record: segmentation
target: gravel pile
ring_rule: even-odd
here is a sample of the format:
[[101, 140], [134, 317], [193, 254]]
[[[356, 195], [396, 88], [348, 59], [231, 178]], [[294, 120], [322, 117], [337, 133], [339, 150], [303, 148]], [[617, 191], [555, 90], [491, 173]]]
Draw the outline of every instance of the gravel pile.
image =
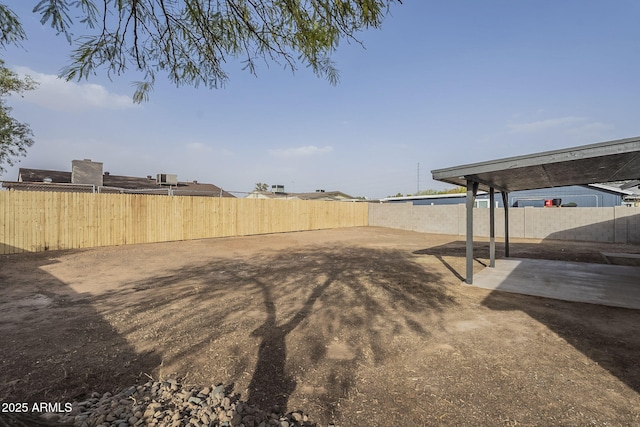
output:
[[115, 395], [106, 392], [103, 396], [95, 393], [86, 401], [73, 403], [71, 412], [67, 414], [43, 413], [42, 418], [54, 423], [84, 427], [103, 426], [115, 426], [119, 427], [142, 426], [173, 427], [183, 426], [250, 427], [266, 427], [270, 426], [287, 427], [299, 426], [304, 427], [318, 425], [309, 420], [308, 416], [300, 412], [278, 413], [278, 408], [274, 408], [272, 413], [262, 411], [240, 400], [222, 385], [200, 388], [185, 386], [175, 380], [151, 381], [143, 385], [130, 387]]

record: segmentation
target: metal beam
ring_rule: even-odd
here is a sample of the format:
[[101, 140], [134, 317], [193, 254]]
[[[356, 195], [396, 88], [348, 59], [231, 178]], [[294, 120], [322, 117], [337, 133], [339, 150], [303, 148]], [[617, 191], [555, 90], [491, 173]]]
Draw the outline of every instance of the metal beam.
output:
[[473, 207], [478, 188], [478, 183], [467, 179], [466, 210], [467, 223], [466, 238], [466, 284], [473, 284]]
[[503, 201], [505, 220], [504, 219], [505, 227], [505, 257], [508, 258], [509, 256], [509, 224], [508, 209], [509, 205], [508, 200], [508, 192], [501, 192]]
[[490, 180], [486, 180], [476, 175], [468, 175], [464, 177], [466, 178], [464, 179], [470, 179], [488, 188], [492, 187], [496, 190], [501, 191], [509, 191], [508, 188], [502, 186]]
[[493, 187], [490, 187], [489, 195], [490, 211], [490, 262], [489, 267], [495, 267], [495, 210], [494, 193], [495, 191]]

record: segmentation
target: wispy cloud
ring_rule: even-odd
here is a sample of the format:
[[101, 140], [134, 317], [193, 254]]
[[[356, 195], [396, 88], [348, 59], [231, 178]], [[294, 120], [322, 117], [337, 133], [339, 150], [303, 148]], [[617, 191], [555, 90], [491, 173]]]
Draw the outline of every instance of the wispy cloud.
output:
[[536, 121], [533, 122], [517, 123], [508, 124], [507, 127], [510, 133], [531, 133], [544, 131], [552, 129], [563, 128], [579, 125], [584, 125], [588, 120], [582, 117], [569, 116], [567, 117], [555, 118]]
[[186, 143], [186, 147], [190, 152], [200, 154], [211, 153], [215, 153], [219, 155], [232, 155], [233, 153], [229, 150], [225, 148], [215, 148], [209, 145], [202, 142], [195, 141], [195, 142]]
[[523, 147], [531, 147], [530, 152], [549, 150], [575, 145], [579, 145], [608, 139], [612, 139], [616, 137], [614, 126], [605, 122], [600, 122], [588, 117], [568, 115], [567, 116], [528, 121], [512, 122], [505, 124], [502, 131], [487, 135], [479, 139], [479, 142], [488, 146], [485, 153], [489, 158], [499, 156], [519, 155], [523, 153]]
[[89, 109], [121, 109], [140, 108], [139, 104], [134, 104], [130, 96], [111, 93], [102, 85], [87, 83], [68, 82], [55, 75], [40, 73], [27, 67], [14, 67], [15, 72], [22, 76], [29, 75], [39, 83], [37, 89], [25, 93], [23, 100], [55, 111], [81, 111]]
[[186, 144], [188, 149], [196, 151], [213, 151], [212, 147], [209, 146], [201, 142], [192, 142]]
[[269, 150], [269, 154], [275, 157], [283, 157], [287, 158], [294, 157], [308, 157], [310, 156], [328, 153], [333, 151], [333, 148], [330, 146], [318, 147], [314, 145], [309, 146], [295, 147], [283, 149], [275, 149]]
[[598, 136], [605, 133], [613, 128], [613, 126], [605, 123], [599, 122], [584, 122], [586, 123], [571, 128], [566, 131], [569, 134], [578, 136], [583, 137]]

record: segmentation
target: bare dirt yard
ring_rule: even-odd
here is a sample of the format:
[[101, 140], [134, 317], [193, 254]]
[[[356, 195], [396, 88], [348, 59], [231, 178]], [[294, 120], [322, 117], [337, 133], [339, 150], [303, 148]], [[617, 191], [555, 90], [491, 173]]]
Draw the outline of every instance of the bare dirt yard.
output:
[[[460, 283], [465, 267], [463, 238], [370, 227], [0, 256], [0, 402], [64, 402], [83, 399], [92, 392], [112, 392], [153, 379], [178, 378], [191, 385], [231, 384], [242, 399], [267, 410], [275, 404], [291, 410], [302, 410], [321, 427], [333, 423], [338, 426], [506, 425], [640, 425], [640, 310], [629, 310], [488, 291]], [[514, 240], [511, 256], [602, 262], [601, 251], [640, 253], [639, 246], [548, 241]], [[488, 259], [488, 243], [476, 242], [477, 272]]]

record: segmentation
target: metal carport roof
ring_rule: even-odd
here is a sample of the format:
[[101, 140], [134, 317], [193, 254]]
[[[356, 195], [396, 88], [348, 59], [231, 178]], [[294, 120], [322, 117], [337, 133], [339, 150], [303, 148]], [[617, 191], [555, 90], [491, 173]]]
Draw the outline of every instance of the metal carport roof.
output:
[[635, 137], [546, 152], [514, 157], [435, 170], [431, 171], [434, 179], [465, 187], [469, 179], [480, 184], [478, 188], [487, 190], [491, 187], [500, 191], [513, 191], [573, 185], [589, 184], [640, 179], [640, 137]]
[[432, 171], [433, 179], [467, 187], [467, 265], [466, 280], [470, 285], [473, 280], [473, 203], [478, 189], [488, 190], [490, 194], [490, 267], [495, 266], [494, 190], [500, 191], [504, 200], [505, 218], [505, 256], [509, 257], [508, 234], [508, 206], [507, 202], [508, 192], [512, 191], [575, 185], [580, 185], [640, 179], [640, 137], [629, 138], [563, 149], [452, 167]]

